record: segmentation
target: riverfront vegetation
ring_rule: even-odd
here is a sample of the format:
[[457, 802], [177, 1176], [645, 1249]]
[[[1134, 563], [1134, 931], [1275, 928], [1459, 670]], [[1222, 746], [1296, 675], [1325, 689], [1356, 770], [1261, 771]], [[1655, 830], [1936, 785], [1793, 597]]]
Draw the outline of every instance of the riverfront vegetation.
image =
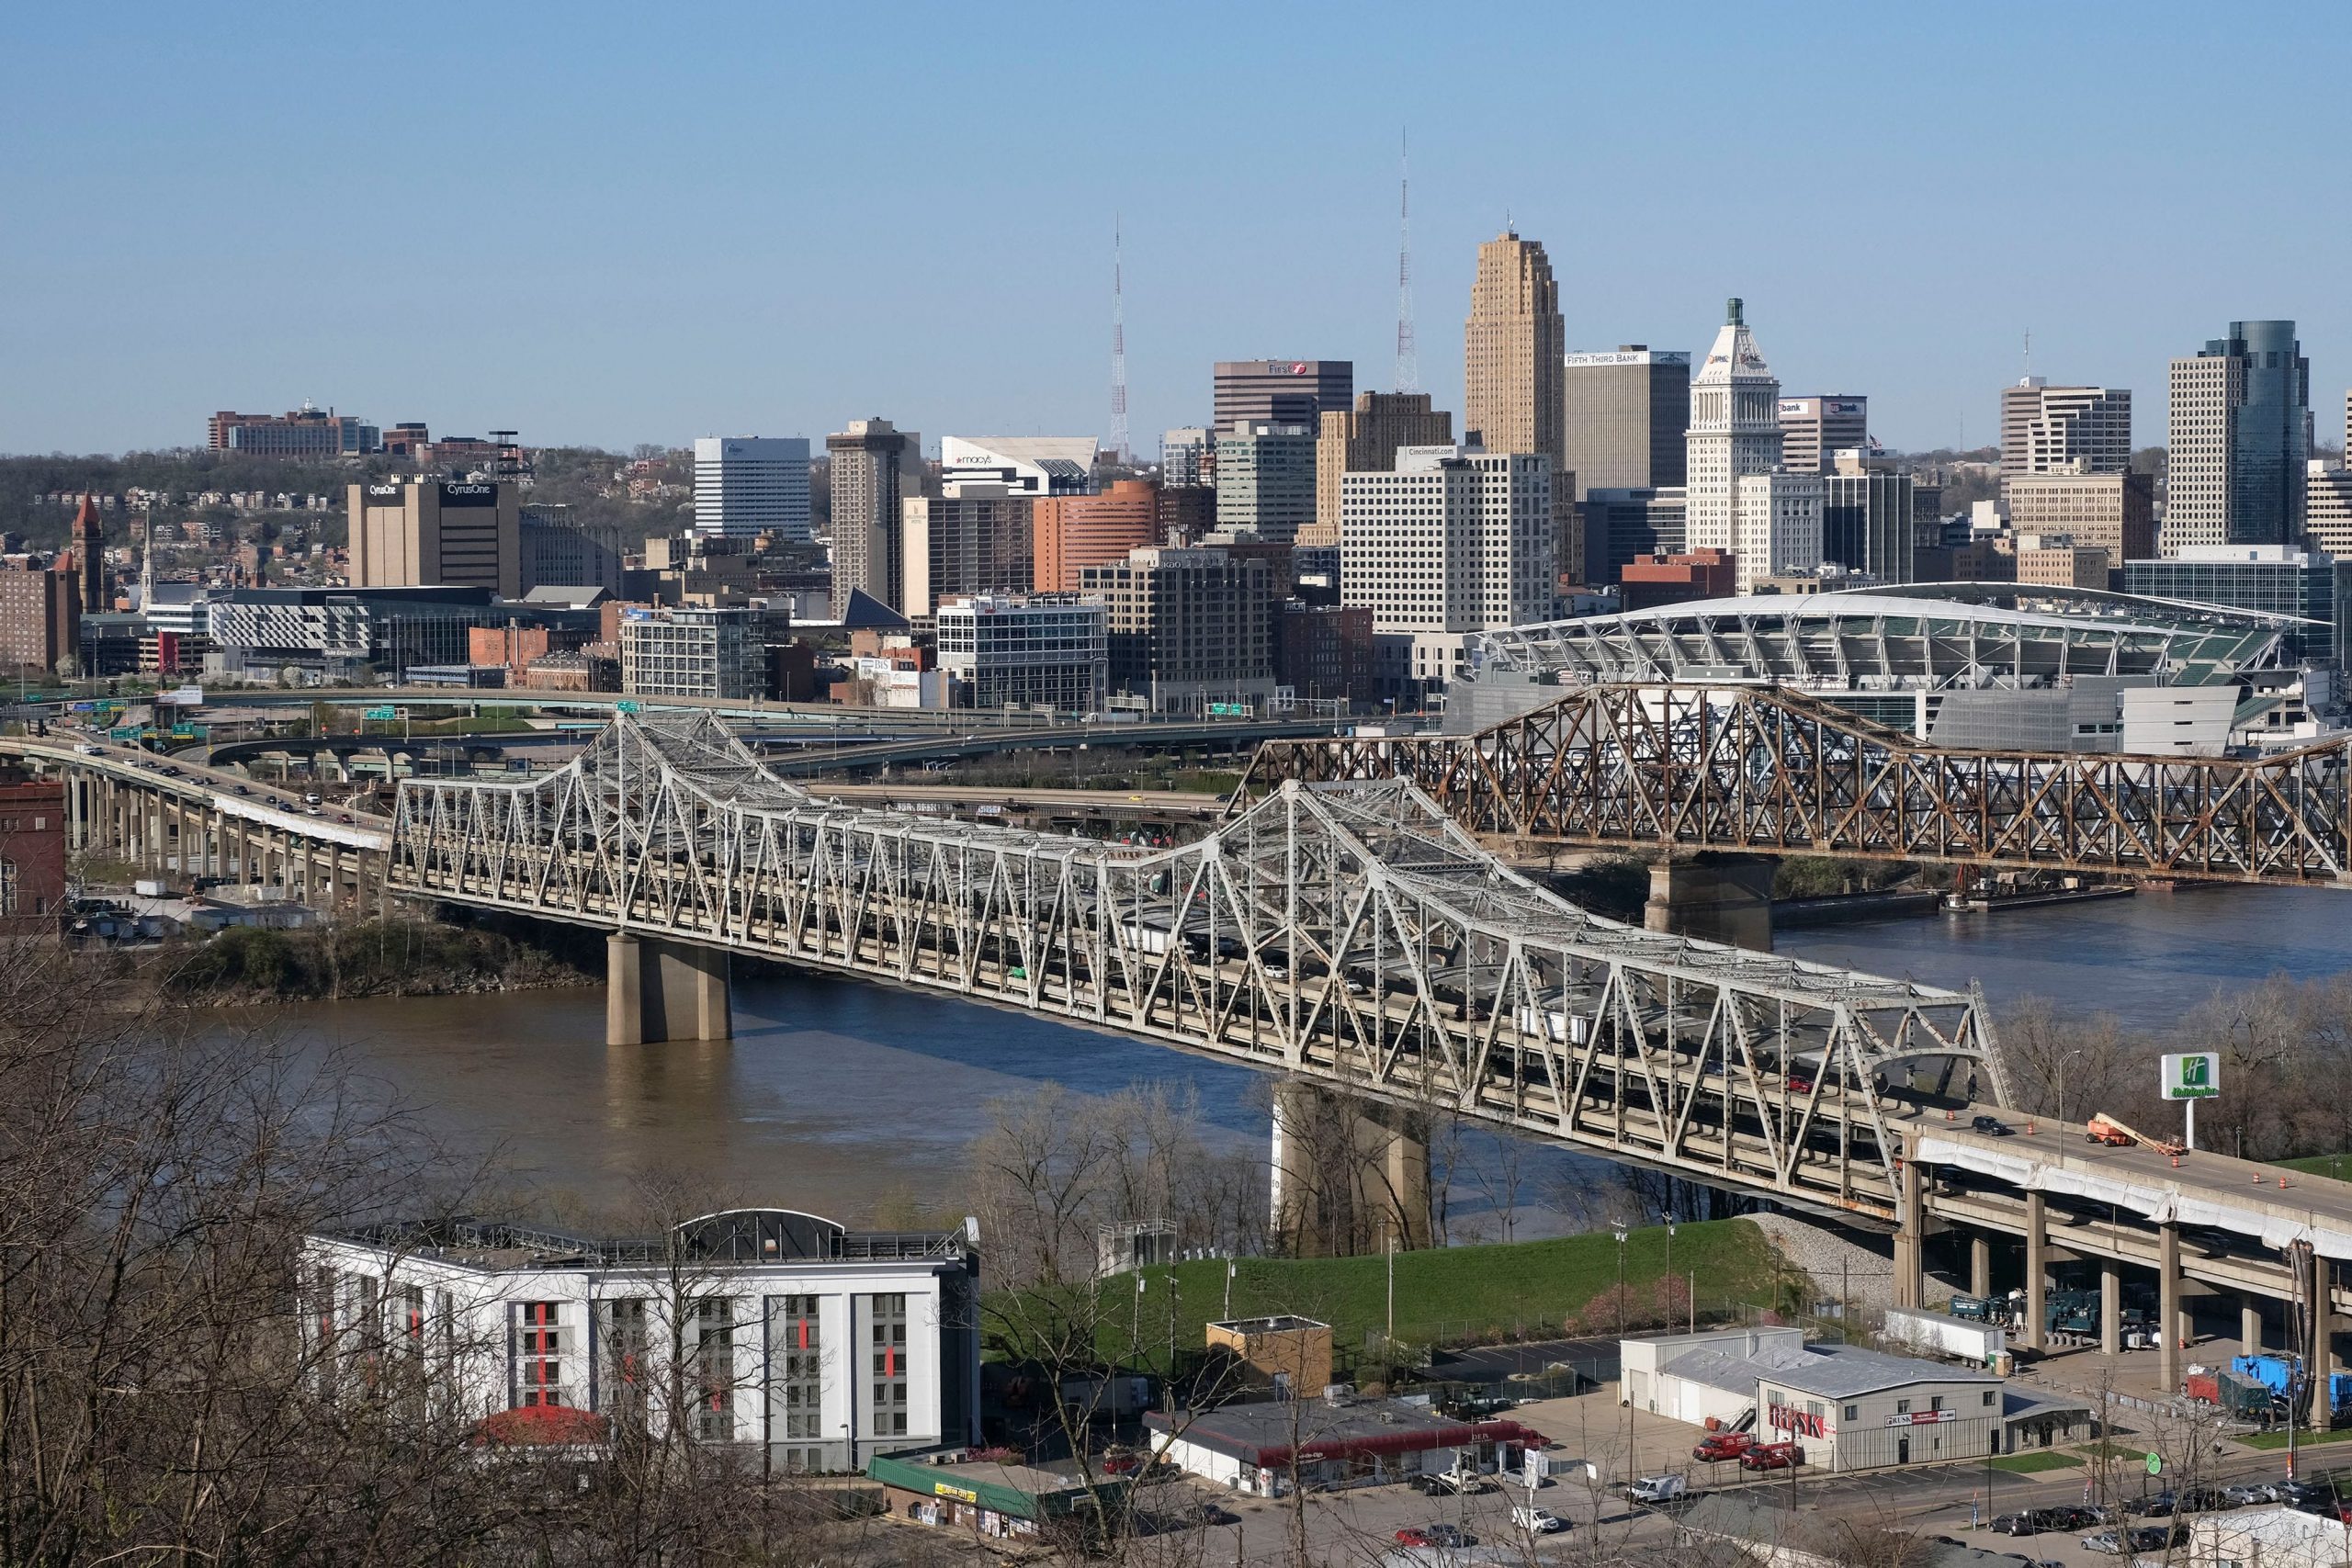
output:
[[196, 947], [170, 973], [165, 987], [176, 998], [217, 1003], [458, 994], [584, 984], [594, 976], [594, 956], [561, 929], [516, 922], [511, 929], [387, 918], [299, 930], [233, 928]]
[[[1709, 1312], [1731, 1303], [1770, 1309], [1784, 1282], [1797, 1279], [1750, 1220], [1683, 1223], [1672, 1238], [1673, 1280], [1666, 1277], [1667, 1234], [1662, 1226], [1632, 1231], [1625, 1247], [1625, 1301], [1622, 1314], [1617, 1303], [1617, 1243], [1606, 1233], [1528, 1242], [1430, 1248], [1395, 1255], [1395, 1333], [1403, 1345], [1485, 1343], [1561, 1335], [1611, 1336], [1622, 1327], [1661, 1327], [1685, 1321], [1693, 1272], [1702, 1303]], [[1096, 1341], [1105, 1358], [1165, 1369], [1171, 1342], [1178, 1352], [1200, 1349], [1205, 1324], [1221, 1318], [1296, 1314], [1331, 1325], [1341, 1348], [1358, 1350], [1379, 1340], [1387, 1321], [1388, 1258], [1374, 1256], [1336, 1258], [1239, 1258], [1227, 1307], [1226, 1260], [1209, 1258], [1144, 1269], [1140, 1293], [1131, 1274], [1113, 1277], [1095, 1286]], [[1039, 1353], [1026, 1329], [1047, 1306], [1044, 1299], [998, 1292], [988, 1303], [995, 1353], [1016, 1357]]]

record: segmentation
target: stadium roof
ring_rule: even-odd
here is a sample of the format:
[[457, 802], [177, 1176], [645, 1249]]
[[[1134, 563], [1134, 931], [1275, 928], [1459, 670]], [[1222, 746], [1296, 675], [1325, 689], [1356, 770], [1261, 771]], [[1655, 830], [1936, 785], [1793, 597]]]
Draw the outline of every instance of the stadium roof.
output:
[[1798, 596], [1764, 595], [1721, 598], [1488, 632], [1472, 639], [1480, 670], [1607, 682], [1687, 680], [1797, 682], [1817, 686], [1887, 690], [2045, 684], [2076, 674], [2135, 677], [2178, 685], [2213, 684], [2245, 671], [2277, 666], [2283, 635], [2299, 623], [2290, 617], [2091, 590], [1994, 583], [1839, 591]]

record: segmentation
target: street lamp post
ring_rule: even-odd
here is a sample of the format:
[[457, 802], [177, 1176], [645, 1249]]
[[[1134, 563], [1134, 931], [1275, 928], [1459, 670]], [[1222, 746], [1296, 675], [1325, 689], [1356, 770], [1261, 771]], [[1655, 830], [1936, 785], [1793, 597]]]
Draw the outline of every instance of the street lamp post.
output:
[[1613, 1218], [1611, 1223], [1611, 1233], [1617, 1244], [1618, 1264], [1618, 1282], [1615, 1318], [1620, 1345], [1619, 1389], [1621, 1400], [1626, 1410], [1625, 1427], [1627, 1450], [1625, 1460], [1625, 1475], [1629, 1483], [1634, 1475], [1633, 1414], [1629, 1391], [1626, 1384], [1623, 1344], [1625, 1324], [1625, 1303], [1626, 1245], [1630, 1232], [1626, 1222]]
[[1664, 1277], [1670, 1283], [1676, 1278], [1672, 1265], [1671, 1250], [1673, 1238], [1678, 1229], [1678, 1222], [1670, 1210], [1662, 1214], [1667, 1235], [1665, 1249], [1665, 1265]]

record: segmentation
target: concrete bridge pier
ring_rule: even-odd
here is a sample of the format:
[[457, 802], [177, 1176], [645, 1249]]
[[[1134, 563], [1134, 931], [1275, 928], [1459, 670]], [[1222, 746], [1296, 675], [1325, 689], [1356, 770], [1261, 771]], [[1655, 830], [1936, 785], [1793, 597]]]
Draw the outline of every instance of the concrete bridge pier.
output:
[[1430, 1159], [1424, 1117], [1405, 1108], [1369, 1102], [1295, 1078], [1273, 1085], [1271, 1199], [1272, 1228], [1280, 1245], [1294, 1257], [1358, 1256], [1430, 1246]]
[[2241, 1300], [2241, 1354], [2258, 1355], [2263, 1349], [2263, 1319], [2259, 1303], [2251, 1297]]
[[2102, 1355], [2113, 1357], [2121, 1353], [2121, 1268], [2120, 1260], [2110, 1258], [2100, 1260], [2100, 1340]]
[[2046, 1282], [2048, 1274], [2046, 1202], [2043, 1193], [2029, 1190], [2026, 1199], [2024, 1345], [2036, 1352], [2047, 1348], [2047, 1322]]
[[1766, 953], [1772, 950], [1771, 898], [1778, 861], [1768, 856], [1702, 852], [1695, 854], [1675, 854], [1651, 866], [1651, 890], [1643, 919], [1646, 930], [1734, 944]]
[[2161, 1339], [2160, 1382], [2165, 1390], [2177, 1393], [2182, 1375], [2182, 1346], [2190, 1324], [2183, 1297], [2179, 1254], [2179, 1233], [2177, 1224], [2167, 1222], [2159, 1225], [2158, 1269], [2159, 1310], [2156, 1317]]
[[1969, 1239], [1969, 1263], [1970, 1294], [1981, 1300], [1991, 1295], [1991, 1238], [1985, 1232], [1971, 1233]]
[[1895, 1306], [1917, 1309], [1924, 1304], [1925, 1215], [1922, 1167], [1915, 1158], [1902, 1163], [1898, 1198], [1898, 1229], [1894, 1237], [1893, 1292]]
[[[2332, 1301], [2332, 1270], [2326, 1258], [2306, 1244], [2297, 1244], [2290, 1252], [2291, 1267], [2301, 1276], [2295, 1280], [2295, 1293], [2311, 1304], [2306, 1317], [2308, 1331], [2307, 1342], [2294, 1348], [2301, 1352], [2307, 1372], [2309, 1429], [2317, 1432], [2330, 1430], [2333, 1422], [2329, 1373], [2335, 1370]], [[2295, 1314], [2290, 1310], [2290, 1339]]]
[[684, 1039], [711, 1040], [731, 1038], [728, 954], [719, 949], [616, 932], [608, 936], [607, 1044], [651, 1043]]

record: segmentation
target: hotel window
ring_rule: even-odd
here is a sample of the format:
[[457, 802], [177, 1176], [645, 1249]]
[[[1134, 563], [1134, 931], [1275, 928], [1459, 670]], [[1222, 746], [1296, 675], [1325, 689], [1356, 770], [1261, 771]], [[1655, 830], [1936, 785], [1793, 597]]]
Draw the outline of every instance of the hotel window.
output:
[[729, 1440], [734, 1437], [734, 1365], [731, 1302], [723, 1298], [697, 1302], [692, 1308], [689, 1334], [690, 1370], [698, 1390], [694, 1436], [704, 1441]]
[[642, 1400], [648, 1376], [650, 1338], [648, 1313], [649, 1303], [645, 1298], [622, 1298], [602, 1302], [598, 1309], [602, 1319], [600, 1348], [605, 1395], [598, 1403], [607, 1408], [620, 1403]]
[[871, 1431], [875, 1436], [902, 1436], [908, 1433], [907, 1345], [907, 1298], [902, 1292], [870, 1296], [870, 1363], [872, 1388]]
[[780, 1356], [784, 1404], [784, 1437], [788, 1440], [822, 1438], [821, 1340], [818, 1296], [797, 1295], [781, 1298], [777, 1321], [781, 1340]]

